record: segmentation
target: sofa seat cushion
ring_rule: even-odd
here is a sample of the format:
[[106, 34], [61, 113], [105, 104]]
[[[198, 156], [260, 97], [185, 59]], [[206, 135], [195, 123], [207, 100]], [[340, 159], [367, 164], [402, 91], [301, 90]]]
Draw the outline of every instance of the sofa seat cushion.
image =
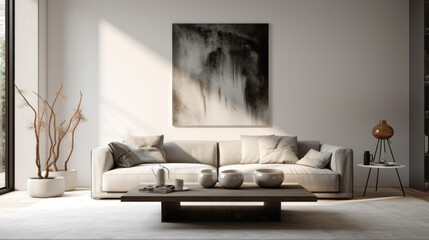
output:
[[318, 169], [306, 166], [299, 165], [293, 164], [236, 164], [230, 165], [223, 166], [219, 168], [219, 172], [225, 170], [234, 169], [238, 170], [242, 172], [244, 176], [244, 183], [254, 183], [253, 176], [254, 170], [262, 168], [268, 168], [279, 169], [283, 171], [285, 176], [283, 183], [297, 183], [301, 185], [305, 188], [312, 192], [339, 192], [339, 175], [335, 172], [331, 170], [326, 168], [322, 169]]
[[[155, 184], [156, 180], [151, 169], [153, 168], [155, 172], [158, 168], [159, 164], [142, 164], [129, 168], [116, 168], [106, 172], [103, 175], [103, 191], [112, 192], [126, 192], [135, 187], [140, 183], [147, 184]], [[170, 178], [166, 180], [166, 184], [174, 184], [175, 179], [184, 179], [184, 185], [192, 183], [198, 183], [198, 175], [202, 169], [212, 169], [216, 170], [216, 168], [210, 165], [205, 164], [187, 163], [163, 163], [162, 165], [168, 168], [170, 172]]]

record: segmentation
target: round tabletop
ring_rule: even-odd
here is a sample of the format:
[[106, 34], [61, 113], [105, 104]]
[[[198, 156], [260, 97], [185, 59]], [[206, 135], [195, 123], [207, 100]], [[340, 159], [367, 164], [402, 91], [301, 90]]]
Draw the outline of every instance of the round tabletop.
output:
[[397, 168], [403, 168], [407, 166], [401, 164], [399, 165], [385, 166], [387, 165], [370, 165], [358, 164], [357, 166], [361, 167], [370, 168], [383, 168], [390, 169], [388, 168], [392, 169]]

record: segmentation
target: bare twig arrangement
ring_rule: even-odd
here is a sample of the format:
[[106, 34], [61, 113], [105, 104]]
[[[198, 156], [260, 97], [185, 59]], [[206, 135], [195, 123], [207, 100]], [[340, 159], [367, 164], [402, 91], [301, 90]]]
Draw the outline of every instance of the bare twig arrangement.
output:
[[[54, 109], [59, 97], [64, 97], [62, 92], [63, 86], [55, 93], [52, 103], [50, 103], [44, 98], [37, 93], [33, 92], [43, 104], [42, 107], [41, 112], [37, 112], [35, 108], [31, 105], [21, 89], [20, 89], [15, 85], [18, 92], [24, 100], [24, 106], [30, 107], [34, 114], [34, 119], [31, 128], [34, 129], [36, 140], [36, 165], [38, 168], [38, 175], [39, 179], [48, 178], [49, 176], [49, 171], [52, 166], [52, 171], [58, 171], [57, 163], [60, 156], [61, 144], [65, 137], [70, 133], [71, 135], [71, 144], [69, 152], [65, 161], [64, 162], [64, 171], [67, 171], [67, 165], [74, 149], [75, 139], [75, 130], [80, 123], [86, 121], [86, 119], [82, 112], [81, 104], [82, 100], [82, 92], [80, 92], [80, 98], [76, 109], [68, 121], [62, 121], [58, 126], [57, 121], [57, 116]], [[45, 161], [45, 173], [42, 177], [42, 169], [40, 153], [40, 132], [46, 126], [50, 144], [48, 156]], [[45, 112], [46, 114], [48, 108], [49, 116], [47, 126], [44, 120]]]

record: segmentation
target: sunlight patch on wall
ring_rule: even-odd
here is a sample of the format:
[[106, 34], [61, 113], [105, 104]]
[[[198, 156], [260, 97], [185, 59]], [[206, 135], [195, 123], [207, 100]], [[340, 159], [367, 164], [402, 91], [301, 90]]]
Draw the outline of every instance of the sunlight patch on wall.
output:
[[100, 61], [99, 70], [100, 81], [99, 90], [99, 114], [100, 118], [99, 127], [99, 144], [102, 145], [112, 141], [119, 141], [123, 139], [128, 135], [145, 134], [158, 134], [163, 132], [162, 122], [150, 121], [156, 114], [165, 115], [159, 112], [167, 106], [159, 106], [157, 99], [162, 98], [170, 98], [169, 93], [170, 77], [165, 78], [166, 72], [171, 72], [171, 67], [170, 63], [121, 30], [105, 20], [99, 20], [99, 57]]

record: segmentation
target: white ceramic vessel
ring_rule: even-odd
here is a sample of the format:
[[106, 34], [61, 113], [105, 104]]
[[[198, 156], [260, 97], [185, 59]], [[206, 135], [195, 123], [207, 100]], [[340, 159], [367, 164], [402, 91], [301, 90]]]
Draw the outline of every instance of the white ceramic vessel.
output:
[[254, 171], [253, 176], [255, 183], [259, 186], [265, 188], [276, 188], [280, 186], [283, 182], [284, 178], [284, 174], [282, 170], [276, 169], [259, 169]]
[[[77, 171], [74, 169], [70, 170], [66, 170], [68, 171], [60, 170], [56, 171], [58, 172], [49, 172], [49, 177], [64, 177], [65, 187], [66, 191], [72, 191], [76, 189], [77, 181]], [[45, 176], [46, 171], [42, 171], [42, 176]]]
[[242, 173], [240, 171], [236, 170], [225, 170], [219, 173], [219, 183], [225, 188], [239, 188], [243, 183], [244, 178]]
[[75, 190], [77, 183], [77, 171], [74, 169], [66, 171], [61, 170], [56, 172], [49, 172], [49, 176], [52, 177], [64, 177], [65, 183], [65, 191], [71, 191]]
[[64, 177], [50, 177], [52, 178], [45, 179], [33, 178], [29, 178], [27, 181], [27, 190], [28, 194], [32, 197], [39, 198], [58, 197], [63, 195], [65, 191], [65, 182]]
[[205, 188], [211, 188], [215, 186], [217, 182], [217, 174], [216, 170], [212, 169], [205, 169], [201, 170], [198, 176], [198, 180], [199, 184]]

